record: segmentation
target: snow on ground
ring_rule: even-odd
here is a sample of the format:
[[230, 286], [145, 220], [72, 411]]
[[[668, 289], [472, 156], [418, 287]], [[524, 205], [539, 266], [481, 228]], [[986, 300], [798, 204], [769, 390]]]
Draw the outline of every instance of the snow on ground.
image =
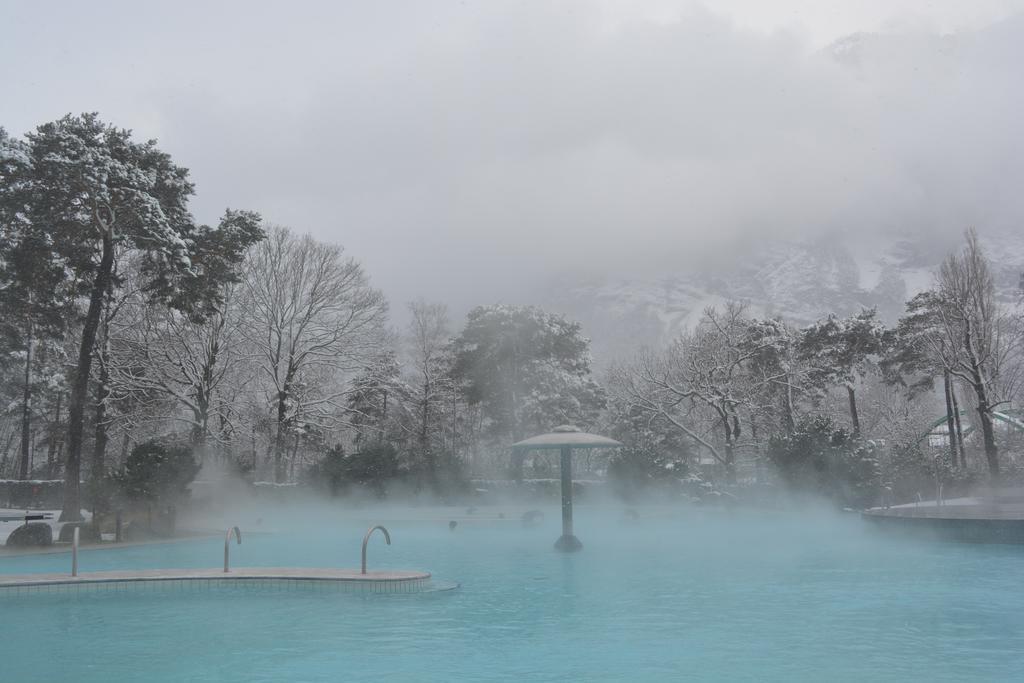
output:
[[[942, 506], [948, 507], [952, 506], [981, 505], [986, 501], [972, 497], [954, 498], [944, 499]], [[918, 502], [914, 502], [890, 506], [891, 509], [938, 507], [938, 502], [934, 500], [925, 500]], [[881, 507], [871, 508], [877, 510], [886, 509]]]

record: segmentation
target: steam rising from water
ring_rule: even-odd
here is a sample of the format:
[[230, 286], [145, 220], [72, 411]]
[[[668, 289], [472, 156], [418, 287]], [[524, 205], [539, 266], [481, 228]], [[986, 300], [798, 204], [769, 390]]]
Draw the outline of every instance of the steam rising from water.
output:
[[[4, 646], [16, 653], [37, 651], [31, 643], [60, 639], [63, 657], [8, 657], [4, 671], [15, 680], [67, 678], [64, 662], [95, 661], [99, 665], [75, 668], [76, 680], [182, 680], [215, 676], [220, 680], [335, 680], [341, 671], [372, 679], [447, 681], [460, 679], [546, 681], [554, 679], [677, 681], [688, 675], [736, 680], [920, 680], [1021, 679], [1024, 600], [1016, 585], [1021, 547], [962, 545], [879, 536], [853, 516], [820, 505], [792, 502], [781, 510], [727, 509], [677, 505], [637, 505], [635, 520], [619, 502], [581, 503], [576, 508], [576, 530], [586, 548], [570, 556], [550, 548], [560, 530], [557, 504], [526, 501], [474, 506], [354, 504], [307, 497], [282, 503], [229, 486], [218, 489], [216, 506], [193, 505], [181, 522], [220, 531], [214, 538], [82, 552], [82, 570], [218, 566], [226, 526], [241, 525], [245, 542], [232, 548], [232, 566], [358, 567], [361, 536], [370, 523], [387, 525], [394, 544], [371, 539], [370, 569], [420, 569], [462, 585], [457, 592], [416, 595], [331, 595], [266, 589], [92, 596], [42, 595], [4, 600], [4, 614], [21, 628], [5, 635]], [[0, 572], [66, 571], [66, 554], [5, 558]], [[538, 506], [546, 515], [540, 526], [523, 527], [517, 513]]]

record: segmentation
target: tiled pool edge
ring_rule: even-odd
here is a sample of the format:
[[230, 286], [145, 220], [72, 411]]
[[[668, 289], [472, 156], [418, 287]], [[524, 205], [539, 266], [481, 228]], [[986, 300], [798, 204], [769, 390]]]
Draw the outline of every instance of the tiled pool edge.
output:
[[0, 576], [0, 597], [13, 594], [40, 593], [157, 592], [197, 592], [220, 588], [253, 589], [269, 592], [313, 591], [319, 592], [374, 593], [415, 593], [427, 590], [432, 576], [426, 572], [373, 572], [365, 575], [346, 570], [277, 568], [268, 570], [241, 568], [225, 574], [219, 570], [156, 570], [133, 572], [96, 572], [75, 577], [49, 574]]

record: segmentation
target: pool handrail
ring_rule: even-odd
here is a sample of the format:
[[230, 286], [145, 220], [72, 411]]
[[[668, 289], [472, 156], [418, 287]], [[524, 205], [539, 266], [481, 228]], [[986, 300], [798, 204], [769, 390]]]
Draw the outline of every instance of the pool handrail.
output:
[[370, 538], [374, 531], [379, 530], [383, 532], [387, 544], [391, 545], [390, 535], [387, 529], [379, 524], [370, 528], [366, 533], [362, 542], [361, 559], [361, 574], [367, 574], [367, 545]]
[[78, 573], [78, 554], [80, 530], [79, 526], [77, 524], [73, 527], [72, 542], [72, 562], [71, 577], [77, 577]]
[[237, 544], [241, 545], [242, 539], [240, 530], [238, 526], [233, 526], [227, 530], [225, 537], [224, 550], [224, 560], [223, 573], [229, 573], [229, 553], [230, 541], [233, 533], [237, 541]]

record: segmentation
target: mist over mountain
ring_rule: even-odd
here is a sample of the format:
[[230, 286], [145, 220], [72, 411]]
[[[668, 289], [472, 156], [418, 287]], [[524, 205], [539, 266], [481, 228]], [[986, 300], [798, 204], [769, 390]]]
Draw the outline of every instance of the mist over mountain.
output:
[[[846, 316], [866, 307], [876, 307], [885, 321], [892, 324], [903, 312], [906, 300], [932, 285], [933, 275], [947, 252], [960, 246], [957, 238], [939, 239], [923, 234], [914, 235], [835, 238], [797, 241], [755, 241], [737, 247], [729, 258], [644, 277], [559, 280], [551, 285], [547, 305], [582, 323], [586, 334], [591, 337], [594, 356], [598, 366], [634, 355], [639, 346], [658, 346], [695, 325], [708, 306], [720, 306], [729, 300], [746, 301], [753, 317], [780, 317], [795, 325], [805, 325], [831, 313]], [[991, 259], [1000, 299], [1009, 303], [1018, 301], [1024, 256], [1024, 232], [981, 232], [982, 245]]]
[[[1022, 140], [1001, 125], [1006, 113], [1020, 106], [1020, 92], [1003, 92], [989, 103], [991, 128], [972, 120], [987, 98], [981, 95], [1014, 61], [1024, 27], [1024, 15], [1019, 14], [976, 31], [945, 34], [924, 31], [858, 32], [839, 39], [812, 55], [812, 62], [832, 65], [863, 88], [875, 90], [879, 111], [858, 110], [865, 130], [875, 125], [866, 154], [887, 158], [874, 201], [857, 200], [822, 213], [824, 225], [780, 227], [775, 216], [766, 216], [763, 229], [747, 228], [725, 240], [713, 220], [704, 231], [681, 227], [679, 240], [665, 240], [661, 256], [650, 260], [649, 270], [605, 268], [600, 274], [567, 273], [546, 282], [537, 295], [545, 304], [580, 321], [591, 338], [597, 365], [632, 356], [640, 345], [659, 346], [697, 323], [706, 308], [734, 300], [747, 302], [752, 316], [781, 318], [800, 326], [829, 314], [848, 315], [866, 307], [876, 307], [885, 321], [896, 322], [909, 298], [930, 286], [935, 271], [948, 251], [959, 248], [964, 229], [975, 227], [993, 264], [1001, 300], [1019, 302], [1024, 248], [1021, 201], [1008, 189], [1021, 172], [1014, 155]], [[818, 159], [823, 176], [845, 173], [851, 159]], [[809, 205], [821, 199], [809, 188]]]

